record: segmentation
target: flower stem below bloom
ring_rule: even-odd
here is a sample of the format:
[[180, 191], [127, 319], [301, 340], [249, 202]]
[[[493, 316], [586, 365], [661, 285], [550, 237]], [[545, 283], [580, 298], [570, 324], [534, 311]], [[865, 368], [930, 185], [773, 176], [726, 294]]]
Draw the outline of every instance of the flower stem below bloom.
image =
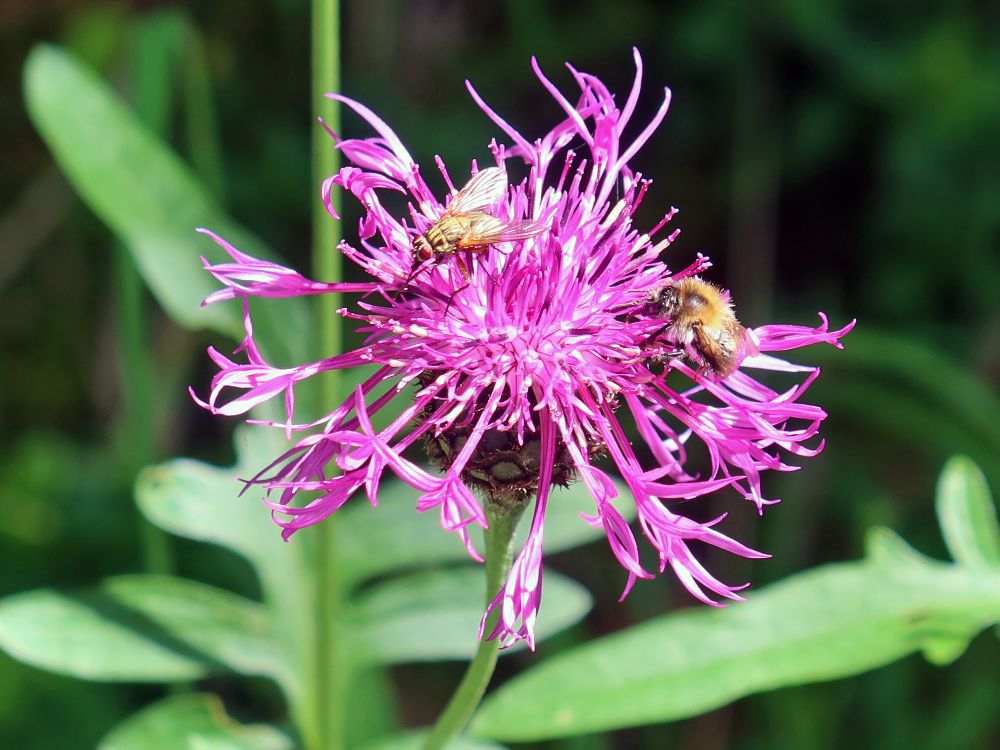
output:
[[[483, 629], [484, 636], [479, 644], [478, 649], [463, 678], [444, 711], [438, 719], [423, 746], [423, 750], [439, 750], [446, 747], [464, 728], [482, 699], [493, 673], [497, 661], [499, 644], [498, 640], [486, 640], [487, 635], [492, 631], [501, 612], [498, 607], [489, 617]], [[514, 554], [513, 539], [517, 525], [526, 507], [526, 502], [507, 507], [488, 502], [486, 510], [489, 525], [485, 532], [486, 590], [486, 604], [490, 602], [499, 590], [511, 568]]]
[[[340, 602], [342, 595], [334, 554], [334, 525], [328, 522], [319, 530], [314, 551], [316, 577], [313, 602], [314, 636], [311, 671], [313, 702], [304, 731], [306, 746], [312, 750], [341, 750], [345, 745], [345, 723], [344, 716], [349, 668], [342, 660], [343, 653], [337, 649], [342, 637]], [[339, 91], [339, 0], [312, 0], [312, 82], [310, 108], [313, 115], [320, 114], [333, 127], [339, 130], [338, 108], [328, 103], [325, 93]], [[331, 145], [322, 127], [312, 125], [313, 185], [317, 192], [312, 199], [313, 236], [312, 245], [313, 276], [328, 281], [341, 280], [340, 255], [336, 248], [338, 239], [338, 224], [328, 215], [318, 194], [319, 184], [338, 170], [338, 153]], [[317, 302], [317, 357], [333, 357], [342, 351], [341, 322], [335, 311], [340, 305], [339, 294], [321, 295]], [[336, 404], [338, 395], [338, 379], [335, 373], [324, 373], [318, 395], [321, 404]]]

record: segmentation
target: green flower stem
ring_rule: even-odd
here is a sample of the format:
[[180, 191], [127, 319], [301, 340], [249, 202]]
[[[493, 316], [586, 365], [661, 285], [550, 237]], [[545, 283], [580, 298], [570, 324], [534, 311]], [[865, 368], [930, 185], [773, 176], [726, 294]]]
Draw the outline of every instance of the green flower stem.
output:
[[[328, 519], [314, 530], [315, 584], [313, 602], [313, 653], [305, 656], [308, 681], [311, 686], [302, 729], [307, 748], [311, 750], [342, 750], [345, 745], [345, 711], [350, 665], [343, 662], [342, 604], [343, 594], [334, 563], [334, 520]], [[309, 107], [310, 119], [319, 114], [334, 130], [339, 130], [339, 111], [324, 94], [339, 91], [339, 0], [312, 0], [312, 87]], [[318, 190], [322, 182], [338, 169], [338, 154], [325, 131], [316, 124], [312, 124], [313, 173], [311, 190], [313, 231], [312, 260], [314, 278], [323, 281], [336, 281], [342, 278], [338, 240], [338, 225], [326, 212]], [[317, 295], [318, 315], [318, 357], [333, 356], [342, 350], [340, 319], [335, 312], [341, 303], [337, 294]], [[331, 409], [339, 393], [336, 373], [325, 373], [320, 383], [320, 404]]]
[[[439, 750], [446, 747], [463, 730], [481, 701], [491, 678], [498, 658], [498, 641], [485, 639], [497, 623], [501, 611], [497, 608], [489, 616], [484, 629], [484, 639], [480, 641], [478, 649], [463, 678], [444, 711], [438, 719], [423, 746], [423, 750]], [[486, 554], [486, 604], [491, 601], [504, 583], [513, 562], [513, 538], [518, 523], [527, 504], [520, 503], [508, 509], [488, 502], [486, 510], [489, 525], [484, 533]]]
[[[117, 338], [123, 402], [123, 428], [120, 436], [121, 462], [131, 481], [141, 469], [156, 461], [158, 452], [154, 435], [155, 417], [155, 366], [151, 356], [145, 284], [127, 247], [115, 240], [113, 250], [113, 281], [117, 320]], [[128, 94], [138, 118], [160, 138], [165, 139], [172, 103], [173, 73], [169, 43], [164, 16], [152, 15], [138, 23], [134, 31], [133, 49], [125, 63], [132, 76]], [[174, 569], [168, 534], [137, 513], [144, 567], [149, 573], [170, 574]]]
[[222, 201], [224, 196], [224, 171], [208, 68], [201, 36], [192, 26], [184, 42], [183, 57], [184, 74], [183, 79], [184, 108], [188, 144], [192, 166], [218, 200]]
[[[142, 468], [155, 460], [156, 450], [152, 436], [153, 414], [153, 366], [149, 354], [147, 321], [144, 293], [145, 287], [127, 247], [116, 241], [112, 248], [119, 362], [124, 405], [119, 447], [125, 470], [131, 478]], [[144, 567], [147, 572], [165, 574], [172, 572], [173, 566], [167, 534], [137, 513]]]
[[[341, 255], [336, 248], [339, 240], [339, 224], [330, 217], [322, 203], [319, 189], [322, 182], [339, 169], [339, 154], [326, 131], [315, 122], [312, 127], [313, 174], [311, 192], [313, 233], [312, 264], [314, 276], [318, 281], [342, 281]], [[340, 131], [340, 108], [324, 94], [340, 91], [339, 58], [339, 0], [313, 0], [312, 55], [313, 75], [310, 108], [311, 120], [318, 115], [335, 131]], [[319, 344], [321, 357], [330, 357], [342, 350], [342, 340], [340, 318], [335, 311], [341, 306], [340, 295], [323, 294], [316, 297], [319, 316]], [[328, 373], [323, 380], [323, 404], [330, 404], [338, 395], [335, 373]], [[335, 207], [339, 210], [339, 195], [334, 193]]]

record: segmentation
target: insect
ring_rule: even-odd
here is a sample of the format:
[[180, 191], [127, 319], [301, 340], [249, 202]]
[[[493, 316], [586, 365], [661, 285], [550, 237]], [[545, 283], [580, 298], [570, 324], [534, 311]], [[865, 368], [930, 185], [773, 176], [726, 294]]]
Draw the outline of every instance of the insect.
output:
[[[471, 265], [471, 255], [484, 252], [489, 246], [499, 242], [523, 240], [541, 233], [547, 227], [539, 222], [522, 220], [508, 221], [487, 213], [502, 197], [507, 187], [506, 171], [498, 167], [491, 167], [478, 172], [457, 192], [440, 218], [429, 228], [413, 240], [413, 270], [404, 285], [428, 262], [461, 252], [467, 255], [466, 261]], [[468, 267], [460, 261], [459, 268], [465, 279], [469, 279]]]
[[671, 320], [657, 335], [665, 331], [669, 339], [680, 347], [706, 371], [722, 378], [732, 374], [744, 358], [758, 353], [757, 345], [747, 330], [735, 317], [731, 300], [719, 288], [697, 277], [690, 277], [678, 281], [666, 287], [655, 295], [653, 302], [659, 314]]

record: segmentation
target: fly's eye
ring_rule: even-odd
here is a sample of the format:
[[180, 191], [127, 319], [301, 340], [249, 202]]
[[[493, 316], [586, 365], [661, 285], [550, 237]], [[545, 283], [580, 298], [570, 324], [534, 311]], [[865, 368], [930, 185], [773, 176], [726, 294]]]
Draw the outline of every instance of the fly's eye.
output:
[[431, 245], [423, 236], [419, 236], [414, 243], [414, 249], [417, 258], [422, 261], [427, 261], [433, 259], [433, 251]]

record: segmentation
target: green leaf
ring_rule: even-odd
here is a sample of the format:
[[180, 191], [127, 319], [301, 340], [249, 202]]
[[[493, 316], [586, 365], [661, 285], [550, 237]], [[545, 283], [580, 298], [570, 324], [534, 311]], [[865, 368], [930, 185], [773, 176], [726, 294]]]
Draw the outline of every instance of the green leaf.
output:
[[204, 694], [190, 694], [169, 697], [138, 712], [117, 726], [101, 740], [97, 750], [293, 750], [293, 743], [285, 734], [272, 727], [264, 725], [244, 726], [234, 721], [227, 715], [221, 702], [216, 696]]
[[[364, 745], [361, 750], [420, 750], [429, 730], [419, 730], [380, 739]], [[447, 746], [447, 750], [504, 750], [504, 746], [489, 741], [463, 737], [459, 737]]]
[[140, 474], [136, 483], [136, 498], [140, 509], [151, 522], [170, 532], [189, 539], [214, 543], [232, 549], [255, 563], [270, 559], [274, 549], [288, 549], [280, 540], [280, 530], [271, 519], [269, 511], [260, 501], [260, 491], [240, 495], [245, 485], [240, 479], [253, 476], [288, 448], [279, 431], [264, 427], [242, 426], [235, 431], [234, 440], [239, 456], [237, 466], [221, 468], [190, 459], [177, 459], [147, 469]]
[[288, 448], [281, 432], [272, 428], [243, 426], [236, 430], [234, 440], [240, 457], [237, 467], [219, 468], [189, 459], [178, 459], [145, 469], [136, 481], [136, 501], [142, 513], [157, 526], [185, 538], [214, 543], [236, 551], [252, 563], [260, 576], [266, 599], [290, 611], [303, 606], [304, 551], [301, 544], [284, 542], [266, 507], [261, 501], [261, 490], [253, 490], [240, 497], [243, 484], [237, 477], [251, 477]]
[[[580, 514], [595, 515], [596, 511], [595, 502], [583, 483], [578, 481], [566, 488], [554, 487], [546, 507], [544, 534], [544, 553], [548, 555], [574, 548], [606, 538], [602, 527], [594, 528], [584, 521]], [[635, 519], [636, 511], [630, 490], [620, 481], [615, 481], [619, 494], [612, 503], [628, 523]], [[515, 537], [517, 548], [524, 544], [530, 525], [530, 517], [523, 521]]]
[[920, 565], [934, 562], [919, 553], [903, 540], [900, 536], [890, 529], [883, 527], [873, 527], [867, 531], [865, 539], [865, 553], [872, 564], [892, 568], [909, 565]]
[[[484, 574], [480, 568], [463, 567], [426, 572], [395, 578], [367, 589], [353, 607], [353, 623], [361, 649], [372, 662], [391, 663], [472, 658], [477, 646], [477, 629], [485, 608], [483, 592]], [[578, 622], [590, 609], [591, 597], [585, 589], [574, 581], [551, 571], [545, 571], [543, 603], [538, 620], [536, 638], [540, 641]]]
[[997, 512], [984, 476], [974, 462], [963, 456], [955, 456], [946, 463], [938, 482], [936, 504], [939, 520], [947, 547], [955, 562], [973, 567], [999, 569], [1000, 565], [1000, 525], [997, 518]]
[[[259, 241], [228, 218], [189, 168], [136, 118], [102, 80], [68, 54], [50, 45], [37, 45], [30, 54], [25, 67], [24, 82], [27, 107], [34, 124], [81, 198], [130, 249], [146, 282], [169, 315], [180, 324], [193, 329], [210, 328], [235, 337], [243, 336], [239, 304], [225, 303], [201, 307], [201, 301], [219, 285], [203, 268], [198, 256], [217, 258], [227, 257], [210, 240], [195, 233], [196, 227], [208, 227], [253, 256], [274, 257]], [[308, 311], [302, 300], [282, 300], [280, 304], [262, 305], [256, 323], [262, 339], [283, 362], [305, 359], [305, 336], [289, 336], [286, 332], [308, 330]]]
[[970, 637], [968, 633], [962, 632], [952, 636], [944, 635], [933, 637], [928, 637], [922, 645], [921, 650], [924, 656], [928, 661], [936, 666], [945, 666], [956, 660], [968, 649]]
[[[380, 486], [378, 507], [372, 508], [360, 494], [332, 519], [336, 526], [337, 546], [343, 559], [341, 574], [344, 578], [355, 583], [393, 571], [427, 564], [468, 560], [468, 554], [456, 535], [442, 530], [436, 513], [419, 513], [415, 510], [417, 495], [413, 489], [399, 481], [387, 481]], [[603, 538], [603, 530], [593, 528], [580, 517], [580, 513], [594, 513], [594, 502], [581, 482], [564, 489], [556, 489], [546, 509], [545, 530], [545, 553], [551, 554]], [[627, 489], [621, 485], [621, 496], [614, 502], [627, 521], [635, 517], [635, 508]], [[514, 543], [519, 546], [523, 544], [530, 518], [525, 518]], [[525, 515], [530, 517], [530, 508]]]
[[378, 496], [379, 507], [371, 507], [362, 493], [354, 497], [347, 506], [340, 510], [328, 521], [334, 523], [335, 543], [342, 567], [339, 574], [345, 582], [355, 583], [396, 570], [437, 563], [467, 560], [468, 554], [458, 537], [441, 529], [436, 513], [417, 513], [416, 506], [417, 496], [413, 489], [401, 482], [387, 481], [381, 484]]
[[284, 661], [263, 608], [247, 599], [190, 580], [156, 576], [126, 576], [106, 579], [97, 591], [61, 592], [45, 589], [13, 595], [0, 601], [0, 646], [16, 659], [49, 670], [90, 680], [148, 682], [191, 680], [215, 672], [233, 671], [245, 674], [271, 676], [287, 684]]
[[376, 666], [368, 668], [358, 668], [354, 658], [352, 665], [352, 671], [349, 678], [350, 690], [342, 709], [345, 716], [345, 747], [354, 748], [376, 739], [399, 731], [400, 725], [397, 704], [397, 693], [389, 671]]
[[485, 701], [471, 728], [474, 735], [509, 741], [532, 741], [673, 720], [704, 713], [745, 695], [786, 686], [840, 678], [869, 670], [925, 648], [938, 657], [955, 656], [957, 639], [967, 641], [977, 632], [1000, 619], [1000, 574], [911, 559], [894, 567], [882, 561], [823, 566], [751, 595], [748, 602], [717, 610], [697, 608], [666, 616], [557, 655], [505, 684]]

